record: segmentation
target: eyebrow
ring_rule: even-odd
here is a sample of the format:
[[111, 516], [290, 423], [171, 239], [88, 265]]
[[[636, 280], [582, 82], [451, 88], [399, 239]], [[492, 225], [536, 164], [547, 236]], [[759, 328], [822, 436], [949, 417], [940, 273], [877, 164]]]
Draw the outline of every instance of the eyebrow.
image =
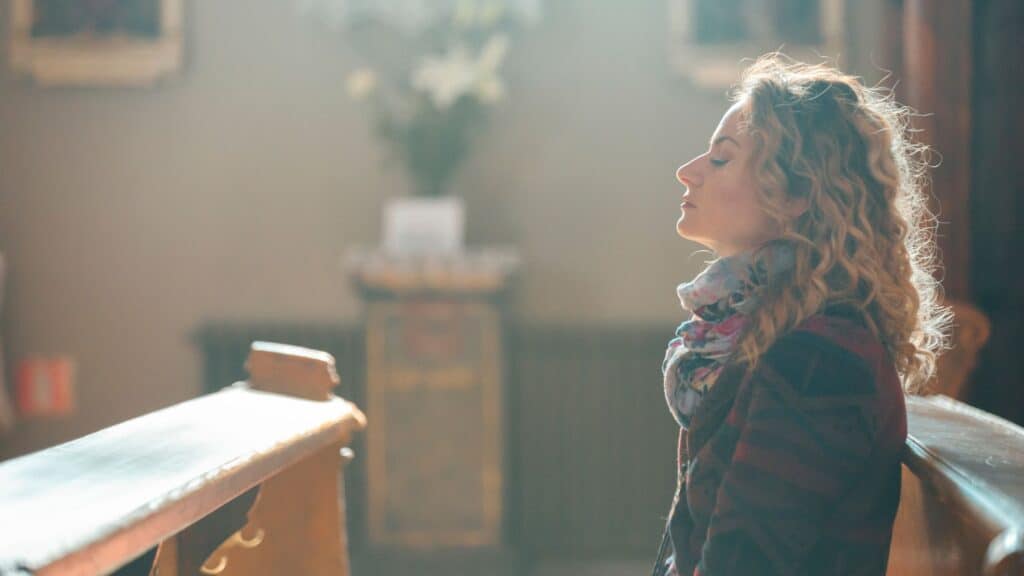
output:
[[725, 134], [714, 139], [711, 145], [712, 147], [726, 140], [730, 141], [738, 147], [741, 147], [738, 141], [734, 138]]

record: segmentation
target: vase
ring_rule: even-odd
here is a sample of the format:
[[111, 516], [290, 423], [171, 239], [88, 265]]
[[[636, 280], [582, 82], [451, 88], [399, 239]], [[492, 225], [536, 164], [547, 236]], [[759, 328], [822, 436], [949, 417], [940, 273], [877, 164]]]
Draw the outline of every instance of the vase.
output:
[[464, 203], [462, 197], [450, 196], [427, 197], [417, 196], [408, 196], [390, 199], [385, 206], [383, 217], [383, 247], [386, 252], [398, 255], [418, 256], [456, 254], [464, 250]]

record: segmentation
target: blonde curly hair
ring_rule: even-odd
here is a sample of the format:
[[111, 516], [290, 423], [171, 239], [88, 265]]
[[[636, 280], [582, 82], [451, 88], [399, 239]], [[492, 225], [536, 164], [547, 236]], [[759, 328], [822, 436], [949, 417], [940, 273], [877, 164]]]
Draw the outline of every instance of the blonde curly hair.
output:
[[[760, 58], [746, 70], [731, 98], [744, 106], [744, 126], [756, 143], [752, 164], [756, 180], [762, 184], [758, 201], [783, 232], [776, 241], [791, 245], [796, 266], [766, 287], [766, 295], [739, 344], [739, 352], [751, 369], [775, 340], [813, 314], [840, 306], [860, 316], [889, 352], [907, 393], [922, 392], [934, 374], [937, 355], [946, 347], [951, 313], [941, 302], [941, 286], [932, 274], [939, 268], [934, 237], [936, 220], [926, 205], [928, 149], [907, 137], [909, 109], [895, 102], [890, 91], [864, 86], [858, 79], [829, 66], [798, 63], [775, 52]], [[808, 208], [794, 219], [783, 209], [786, 199], [802, 199]], [[755, 260], [769, 253], [758, 251]]]

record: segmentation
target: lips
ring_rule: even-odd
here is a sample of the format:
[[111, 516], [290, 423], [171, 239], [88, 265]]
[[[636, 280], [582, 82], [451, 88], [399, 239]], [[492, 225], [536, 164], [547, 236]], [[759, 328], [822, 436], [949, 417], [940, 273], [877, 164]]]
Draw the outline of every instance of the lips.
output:
[[681, 202], [681, 207], [688, 208], [696, 208], [696, 206], [692, 203], [686, 200], [683, 200], [682, 204]]

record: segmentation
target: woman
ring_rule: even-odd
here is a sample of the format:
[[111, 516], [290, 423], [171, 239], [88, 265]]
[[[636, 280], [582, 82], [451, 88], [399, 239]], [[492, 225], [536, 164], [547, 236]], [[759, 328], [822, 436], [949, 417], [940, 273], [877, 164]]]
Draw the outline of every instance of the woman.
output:
[[769, 54], [750, 67], [704, 153], [677, 169], [677, 178], [684, 188], [677, 234], [710, 248], [717, 257], [698, 277], [676, 289], [684, 311], [692, 316], [678, 327], [663, 363], [665, 397], [680, 428], [678, 486], [655, 572], [684, 576], [885, 574], [892, 527], [900, 495], [900, 456], [906, 435], [905, 393], [916, 391], [932, 376], [936, 354], [943, 348], [949, 313], [938, 303], [939, 287], [931, 275], [934, 255], [931, 224], [922, 187], [924, 150], [905, 139], [906, 111], [889, 98], [830, 67], [799, 64]]

